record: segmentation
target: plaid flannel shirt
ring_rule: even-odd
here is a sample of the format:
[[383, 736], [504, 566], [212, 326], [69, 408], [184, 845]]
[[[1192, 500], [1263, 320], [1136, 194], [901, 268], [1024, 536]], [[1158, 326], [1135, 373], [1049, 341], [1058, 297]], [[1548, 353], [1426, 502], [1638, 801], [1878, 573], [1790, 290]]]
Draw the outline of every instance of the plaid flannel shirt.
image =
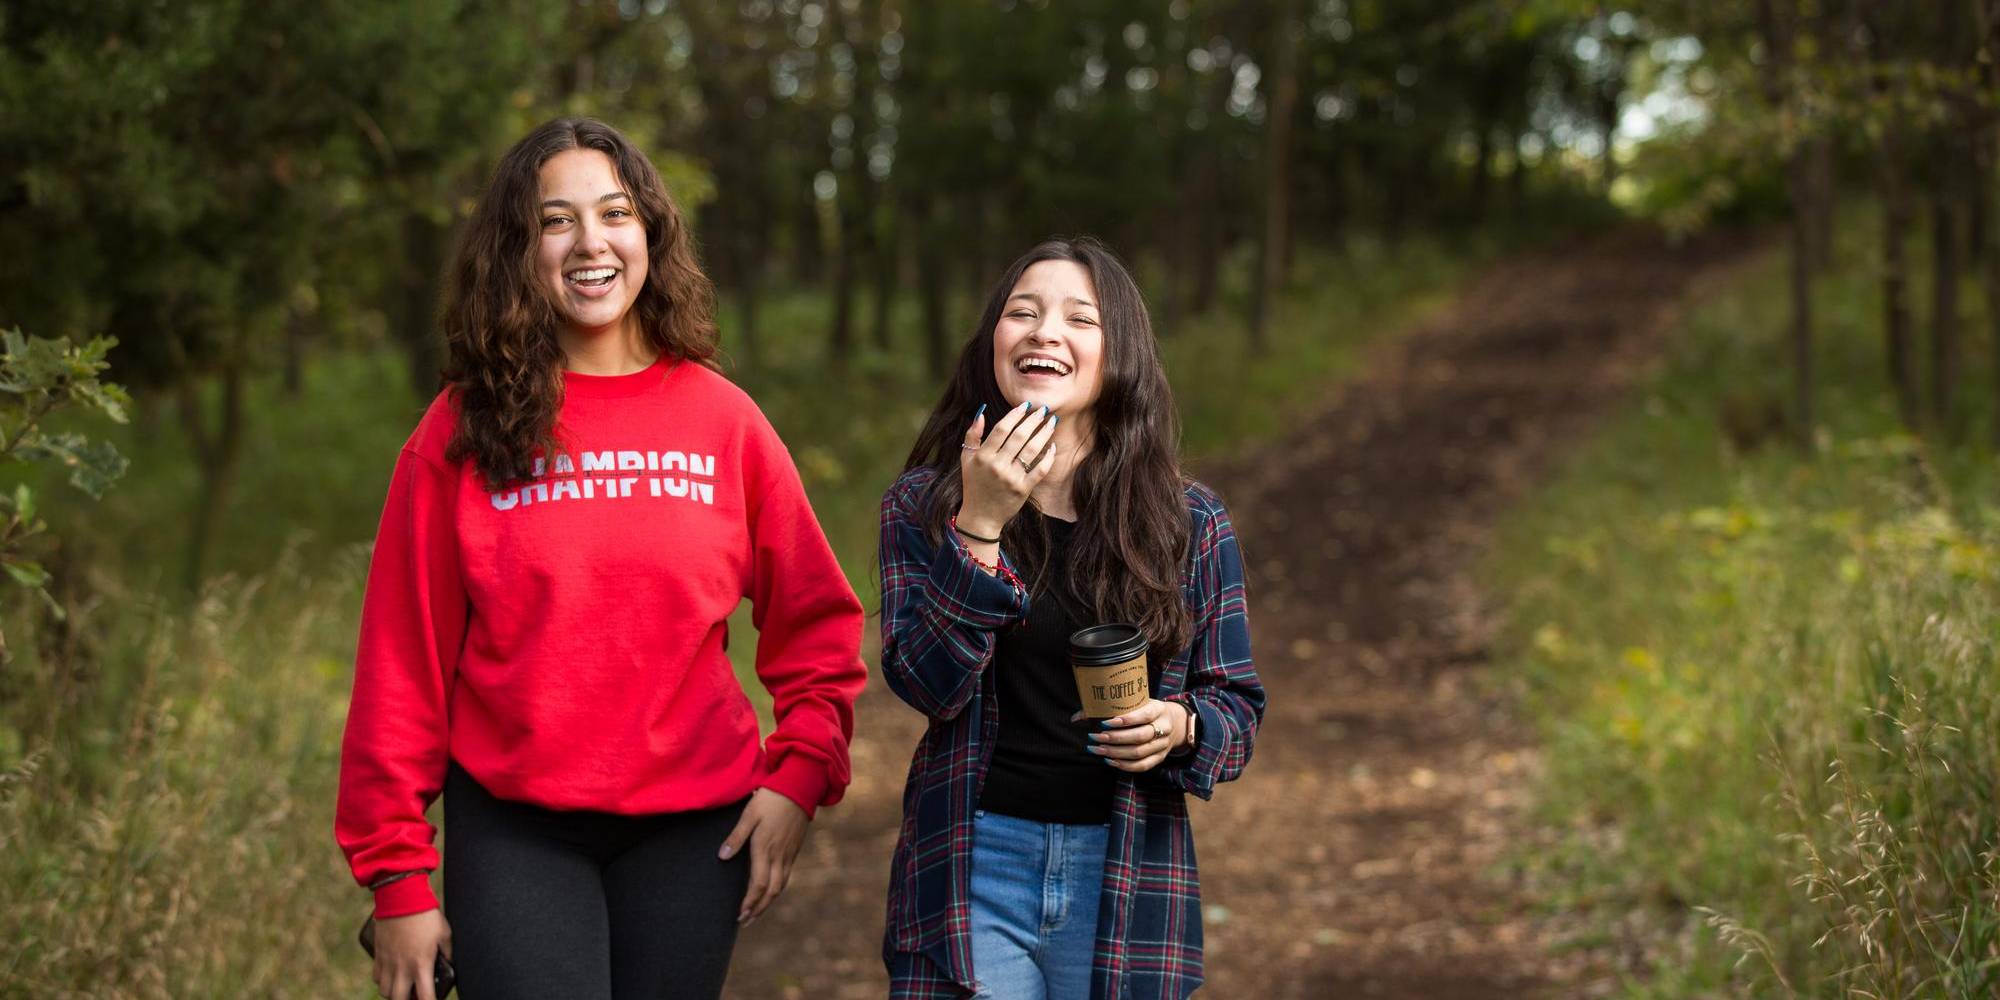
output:
[[[934, 470], [918, 468], [902, 476], [883, 499], [881, 521], [883, 673], [890, 689], [929, 718], [929, 727], [917, 746], [904, 793], [902, 825], [892, 862], [884, 951], [894, 999], [960, 998], [976, 989], [970, 942], [969, 889], [974, 812], [998, 732], [997, 695], [990, 664], [998, 631], [1026, 619], [1030, 597], [1005, 578], [980, 571], [956, 533], [932, 540], [920, 517]], [[1192, 519], [1190, 555], [1180, 585], [1196, 622], [1189, 646], [1164, 666], [1156, 697], [1178, 702], [1198, 714], [1198, 746], [1141, 775], [1121, 775], [1111, 821], [1092, 979], [1095, 998], [1183, 998], [1202, 983], [1202, 926], [1194, 845], [1184, 795], [1210, 798], [1217, 783], [1236, 778], [1247, 765], [1266, 699], [1252, 664], [1241, 555], [1228, 517], [1217, 495], [1196, 482], [1184, 490]]]

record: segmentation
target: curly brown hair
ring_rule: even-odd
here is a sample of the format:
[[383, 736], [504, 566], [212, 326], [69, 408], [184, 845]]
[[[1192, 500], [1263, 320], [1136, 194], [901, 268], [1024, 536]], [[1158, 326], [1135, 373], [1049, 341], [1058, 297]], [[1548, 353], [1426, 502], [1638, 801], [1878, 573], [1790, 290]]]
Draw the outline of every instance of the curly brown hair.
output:
[[539, 170], [555, 154], [574, 149], [593, 149], [608, 155], [644, 226], [648, 249], [648, 274], [634, 304], [644, 338], [665, 356], [718, 368], [713, 284], [701, 269], [682, 214], [651, 161], [614, 127], [588, 118], [562, 118], [537, 127], [504, 153], [458, 240], [448, 270], [441, 323], [449, 351], [444, 379], [457, 404], [458, 418], [447, 456], [453, 462], [471, 458], [490, 489], [529, 479], [535, 454], [554, 454], [563, 389], [564, 356], [556, 336], [564, 318], [552, 292], [535, 276], [541, 226]]

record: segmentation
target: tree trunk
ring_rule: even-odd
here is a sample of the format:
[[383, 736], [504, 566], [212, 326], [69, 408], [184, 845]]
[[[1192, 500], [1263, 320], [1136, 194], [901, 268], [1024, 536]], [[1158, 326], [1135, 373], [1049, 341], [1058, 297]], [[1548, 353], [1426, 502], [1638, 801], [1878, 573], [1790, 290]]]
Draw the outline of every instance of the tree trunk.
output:
[[303, 315], [297, 308], [288, 310], [282, 342], [281, 377], [282, 392], [287, 399], [297, 401], [302, 394], [305, 345], [307, 326]]
[[1290, 210], [1290, 159], [1293, 120], [1298, 90], [1294, 28], [1296, 0], [1280, 0], [1272, 32], [1272, 73], [1267, 105], [1265, 164], [1265, 217], [1252, 298], [1250, 325], [1250, 345], [1253, 353], [1262, 354], [1268, 350], [1268, 323], [1286, 276], [1286, 250]]
[[438, 294], [439, 280], [448, 251], [449, 229], [418, 213], [410, 212], [404, 219], [404, 248], [399, 313], [393, 325], [393, 336], [402, 345], [408, 365], [411, 392], [421, 401], [427, 402], [440, 390], [442, 370], [446, 362], [446, 347], [438, 327]]
[[1883, 211], [1881, 216], [1884, 358], [1899, 418], [1906, 429], [1915, 430], [1923, 419], [1914, 354], [1914, 337], [1907, 249], [1913, 214], [1908, 179], [1907, 144], [1900, 113], [1904, 84], [1901, 76], [1882, 71], [1898, 57], [1891, 47], [1895, 36], [1886, 20], [1887, 9], [1856, 3], [1848, 6], [1844, 15], [1850, 58], [1858, 64], [1870, 65], [1870, 97], [1891, 111], [1884, 118], [1884, 133], [1873, 149], [1877, 193]]
[[[1993, 207], [1995, 173], [2000, 169], [2000, 122], [1992, 109], [1981, 107], [1977, 112], [1977, 127], [1973, 133], [1974, 161], [1969, 193], [1983, 223], [1976, 234], [1981, 249], [1980, 267], [1990, 340], [1989, 352], [1995, 404], [1990, 432], [1994, 448], [2000, 449], [2000, 227], [1994, 226]], [[2000, 2], [1982, 0], [1973, 7], [1976, 20], [1975, 37], [1982, 40], [1981, 50], [1990, 53], [2000, 44]], [[2000, 82], [2000, 69], [1991, 58], [1979, 59], [1978, 79], [1981, 89], [1989, 95]]]
[[1883, 287], [1885, 358], [1900, 418], [1907, 429], [1916, 429], [1920, 420], [1919, 393], [1913, 354], [1912, 316], [1909, 300], [1909, 268], [1907, 246], [1911, 220], [1910, 206], [1903, 182], [1892, 134], [1884, 141], [1884, 149], [1878, 152], [1882, 213]]
[[795, 192], [791, 193], [794, 232], [793, 251], [793, 281], [798, 286], [811, 287], [819, 284], [824, 273], [823, 246], [817, 193], [813, 187], [817, 172], [805, 172]]
[[[1791, 136], [1792, 147], [1788, 155], [1786, 177], [1790, 207], [1790, 271], [1791, 329], [1789, 339], [1794, 378], [1793, 401], [1794, 440], [1801, 450], [1809, 451], [1814, 447], [1815, 429], [1811, 294], [1813, 267], [1811, 137]], [[1800, 15], [1796, 0], [1760, 0], [1758, 7], [1759, 27], [1769, 54], [1762, 83], [1767, 101], [1790, 129], [1796, 128], [1796, 112], [1790, 78]]]
[[1233, 85], [1231, 72], [1210, 72], [1208, 85], [1197, 90], [1197, 102], [1211, 124], [1195, 141], [1190, 202], [1194, 215], [1190, 221], [1194, 246], [1192, 282], [1187, 291], [1187, 314], [1203, 315], [1214, 308], [1219, 291], [1222, 260], [1230, 237], [1224, 193], [1229, 153], [1216, 135], [1228, 119], [1227, 102]]
[[1220, 151], [1210, 144], [1199, 153], [1193, 202], [1194, 255], [1193, 276], [1188, 302], [1188, 313], [1198, 315], [1208, 312], [1214, 305], [1220, 281], [1221, 258], [1226, 240], [1222, 203]]
[[857, 266], [857, 249], [854, 245], [860, 240], [860, 228], [854, 217], [858, 213], [848, 205], [858, 195], [843, 188], [839, 193], [841, 225], [834, 254], [832, 285], [832, 316], [829, 343], [829, 361], [836, 370], [845, 370], [854, 347], [853, 326], [854, 289]]
[[[876, 199], [874, 187], [864, 168], [854, 171], [856, 192], [853, 213], [841, 235], [841, 252], [844, 258], [836, 263], [841, 272], [837, 278], [843, 288], [836, 290], [836, 297], [845, 296], [847, 300], [848, 322], [851, 326], [857, 322], [854, 315], [859, 311], [860, 287], [880, 250], [877, 238]], [[857, 340], [851, 331], [846, 336], [846, 341], [851, 349]]]
[[1815, 432], [1813, 332], [1811, 289], [1813, 268], [1810, 184], [1810, 154], [1804, 145], [1793, 152], [1790, 183], [1793, 209], [1790, 294], [1792, 311], [1791, 350], [1794, 373], [1794, 419], [1796, 423], [1796, 442], [1802, 450], [1810, 451], [1814, 445]]
[[844, 368], [856, 346], [855, 329], [859, 286], [875, 249], [877, 185], [869, 170], [869, 143], [876, 132], [875, 81], [878, 75], [879, 9], [870, 2], [850, 11], [846, 4], [836, 3], [829, 6], [833, 31], [854, 52], [853, 93], [846, 109], [850, 122], [844, 167], [837, 167], [837, 243], [833, 278], [833, 327], [829, 342], [836, 368]]
[[733, 291], [737, 304], [738, 333], [743, 344], [744, 357], [753, 367], [761, 362], [757, 329], [758, 285], [756, 251], [752, 248], [749, 234], [740, 231], [731, 235]]
[[241, 362], [231, 359], [220, 371], [221, 397], [215, 428], [211, 428], [201, 397], [202, 379], [194, 376], [186, 380], [178, 388], [183, 427], [193, 446], [200, 475], [184, 567], [184, 583], [190, 592], [198, 590], [206, 575], [212, 546], [223, 509], [226, 504], [240, 452], [245, 374]]
[[874, 305], [871, 322], [873, 343], [885, 354], [893, 350], [892, 315], [900, 262], [899, 228], [897, 214], [892, 211], [889, 218], [883, 221], [885, 229], [874, 249]]
[[1834, 255], [1833, 210], [1836, 192], [1836, 182], [1833, 141], [1827, 137], [1819, 137], [1808, 142], [1809, 184], [1808, 212], [1812, 270], [1816, 274], [1823, 274], [1831, 268]]
[[1976, 272], [1982, 268], [1989, 252], [1990, 206], [1986, 191], [1987, 181], [1991, 176], [1986, 154], [1982, 149], [1985, 132], [1989, 126], [1982, 121], [1974, 125], [1970, 132], [1967, 155], [1964, 161], [1967, 183], [1965, 206], [1966, 214], [1966, 264]]
[[1608, 197], [1613, 190], [1619, 175], [1619, 165], [1617, 161], [1615, 143], [1617, 127], [1619, 122], [1620, 98], [1617, 91], [1606, 95], [1600, 95], [1597, 111], [1603, 147], [1601, 161], [1601, 182], [1603, 193]]
[[[1195, 262], [1194, 235], [1184, 218], [1167, 218], [1163, 216], [1155, 219], [1157, 224], [1153, 232], [1153, 244], [1161, 248], [1165, 265], [1164, 285], [1153, 298], [1159, 305], [1153, 314], [1155, 334], [1163, 339], [1174, 336], [1182, 327], [1188, 306]], [[1176, 196], [1186, 202], [1189, 185], [1185, 179], [1176, 188]], [[1183, 163], [1176, 176], [1186, 178], [1189, 172]]]
[[[983, 305], [984, 282], [990, 280], [987, 274], [998, 274], [999, 268], [989, 266], [988, 258], [998, 243], [991, 234], [991, 222], [984, 199], [977, 190], [964, 195], [962, 202], [964, 239], [950, 241], [959, 246], [961, 259], [956, 269], [966, 283], [967, 298]], [[955, 336], [947, 339], [947, 345], [956, 340]], [[947, 328], [952, 326], [948, 315]], [[947, 292], [947, 304], [951, 301]]]
[[[1993, 181], [1996, 167], [2000, 167], [2000, 127], [1990, 116], [1983, 120], [1975, 138], [1980, 152], [1972, 180], [1971, 202], [1989, 222], [1979, 234], [1984, 243], [1979, 258], [1979, 269], [1989, 334], [1989, 361], [1994, 382], [1994, 399], [2000, 402], [2000, 229], [1991, 225], [1994, 190]], [[2000, 404], [1994, 407], [1991, 436], [1994, 447], [2000, 450]], [[1984, 72], [1993, 73], [1990, 67]]]
[[1928, 374], [1929, 379], [1930, 425], [1942, 431], [1949, 432], [1954, 411], [1960, 325], [1958, 287], [1961, 265], [1958, 211], [1955, 204], [1958, 171], [1947, 154], [1939, 159], [1940, 176], [1931, 196], [1933, 259], [1933, 312]]
[[935, 377], [942, 378], [946, 373], [947, 318], [948, 264], [951, 257], [942, 234], [943, 225], [934, 207], [928, 205], [920, 210], [917, 267], [924, 339], [924, 353], [928, 371]]
[[1471, 200], [1472, 218], [1476, 221], [1484, 221], [1488, 215], [1493, 154], [1493, 140], [1495, 129], [1491, 123], [1482, 121], [1477, 130], [1476, 155], [1472, 169], [1471, 186]]
[[719, 295], [736, 300], [743, 359], [754, 366], [761, 360], [757, 332], [758, 283], [769, 230], [765, 172], [762, 168], [766, 137], [742, 110], [748, 95], [757, 94], [764, 81], [764, 59], [745, 43], [744, 13], [728, 5], [683, 4], [679, 6], [694, 37], [691, 53], [704, 113], [703, 141], [714, 157], [717, 175], [732, 181], [720, 186], [709, 215], [717, 224], [707, 228], [717, 242], [725, 265]]
[[1525, 217], [1528, 191], [1528, 168], [1522, 148], [1523, 140], [1528, 133], [1526, 128], [1512, 131], [1512, 144], [1513, 162], [1508, 177], [1508, 194], [1510, 211], [1519, 216]]

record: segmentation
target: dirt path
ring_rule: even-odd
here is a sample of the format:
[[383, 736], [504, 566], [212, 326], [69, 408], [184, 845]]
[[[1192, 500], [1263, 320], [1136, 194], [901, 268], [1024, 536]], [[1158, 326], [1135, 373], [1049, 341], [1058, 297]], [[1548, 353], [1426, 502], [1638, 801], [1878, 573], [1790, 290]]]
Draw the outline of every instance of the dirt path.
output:
[[[1282, 441], [1196, 469], [1229, 503], [1250, 563], [1253, 642], [1271, 706], [1246, 778], [1193, 808], [1207, 911], [1208, 996], [1222, 998], [1587, 996], [1603, 975], [1600, 955], [1550, 948], [1562, 932], [1532, 911], [1526, 888], [1498, 864], [1527, 831], [1522, 811], [1538, 758], [1520, 724], [1478, 682], [1495, 624], [1492, 604], [1469, 577], [1498, 515], [1614, 401], [1653, 357], [1694, 281], [1742, 258], [1739, 239], [1671, 248], [1651, 234], [1629, 231], [1516, 258], [1488, 271], [1440, 319], [1382, 346], [1358, 379], [1335, 392]], [[886, 990], [879, 954], [887, 864], [899, 820], [899, 790], [922, 720], [875, 682], [862, 699], [848, 801], [823, 815], [784, 903], [745, 934], [737, 952], [731, 997], [881, 997]]]

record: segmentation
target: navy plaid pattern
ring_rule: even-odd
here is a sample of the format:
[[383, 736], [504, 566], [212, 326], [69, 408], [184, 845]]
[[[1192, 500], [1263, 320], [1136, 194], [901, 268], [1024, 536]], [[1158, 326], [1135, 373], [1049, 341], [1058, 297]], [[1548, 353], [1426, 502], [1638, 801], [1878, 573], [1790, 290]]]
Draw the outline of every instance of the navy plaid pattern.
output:
[[[980, 571], [956, 533], [931, 538], [921, 515], [934, 470], [906, 472], [883, 498], [881, 519], [883, 675], [890, 689], [930, 719], [915, 752], [904, 794], [902, 826], [892, 862], [884, 952], [894, 999], [958, 1000], [976, 987], [971, 964], [969, 890], [973, 814], [998, 730], [996, 687], [989, 670], [997, 631], [1026, 619], [1030, 596], [1003, 577]], [[1202, 933], [1197, 868], [1184, 795], [1211, 796], [1217, 783], [1236, 778], [1247, 764], [1266, 700], [1252, 663], [1241, 554], [1227, 514], [1215, 493], [1192, 481], [1185, 490], [1192, 521], [1190, 556], [1180, 583], [1196, 622], [1189, 647], [1163, 666], [1158, 697], [1179, 702], [1199, 715], [1199, 747], [1141, 775], [1122, 775], [1114, 803], [1093, 972], [1094, 998], [1183, 998], [1202, 983]]]

